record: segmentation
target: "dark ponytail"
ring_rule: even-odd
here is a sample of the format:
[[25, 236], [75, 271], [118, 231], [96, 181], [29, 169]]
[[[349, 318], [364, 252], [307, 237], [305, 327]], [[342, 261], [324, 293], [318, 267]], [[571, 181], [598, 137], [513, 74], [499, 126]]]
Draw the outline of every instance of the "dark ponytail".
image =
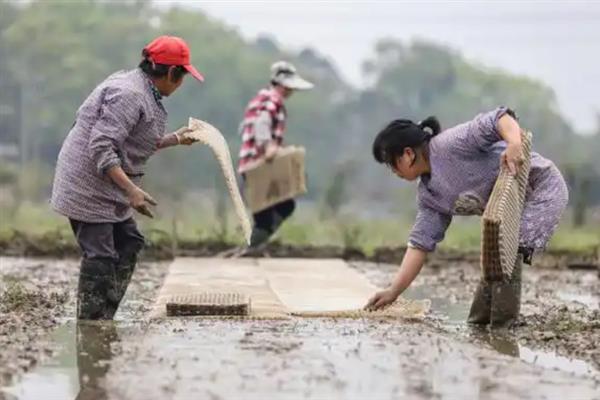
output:
[[430, 116], [418, 123], [418, 126], [422, 129], [429, 133], [430, 137], [429, 139], [434, 136], [435, 136], [440, 133], [441, 129], [441, 126], [438, 120], [435, 116]]
[[427, 143], [435, 136], [441, 132], [441, 126], [437, 118], [433, 116], [430, 116], [417, 124], [410, 120], [406, 119], [400, 119], [391, 121], [387, 126], [378, 133], [373, 143], [373, 156], [378, 163], [384, 163], [393, 166], [397, 156], [403, 155], [404, 149], [409, 147], [416, 151]]

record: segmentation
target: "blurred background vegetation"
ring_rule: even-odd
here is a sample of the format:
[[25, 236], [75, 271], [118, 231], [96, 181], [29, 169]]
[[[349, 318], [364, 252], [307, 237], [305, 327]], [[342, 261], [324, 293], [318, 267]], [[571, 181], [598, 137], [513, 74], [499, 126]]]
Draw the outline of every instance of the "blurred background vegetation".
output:
[[[68, 233], [65, 220], [51, 212], [47, 203], [50, 194], [54, 164], [61, 145], [72, 124], [78, 106], [99, 82], [116, 70], [134, 68], [139, 61], [142, 47], [158, 34], [180, 35], [191, 45], [194, 64], [206, 75], [206, 82], [200, 86], [190, 80], [171, 98], [165, 101], [172, 130], [186, 123], [190, 115], [209, 121], [225, 134], [234, 155], [240, 144], [237, 128], [248, 100], [268, 81], [268, 66], [277, 59], [291, 60], [316, 86], [315, 90], [292, 97], [288, 106], [290, 116], [287, 142], [306, 146], [309, 194], [302, 199], [297, 215], [279, 232], [280, 239], [289, 243], [334, 244], [369, 249], [379, 245], [404, 245], [415, 211], [415, 186], [394, 178], [371, 159], [372, 136], [390, 119], [402, 116], [417, 119], [436, 114], [446, 128], [500, 105], [507, 105], [516, 110], [522, 125], [534, 132], [534, 149], [555, 162], [567, 178], [571, 191], [570, 210], [552, 243], [553, 247], [588, 247], [600, 244], [600, 117], [596, 134], [580, 135], [568, 124], [558, 108], [554, 91], [533, 78], [513, 75], [468, 61], [458, 52], [435, 43], [422, 41], [404, 42], [382, 38], [375, 46], [372, 59], [365, 60], [363, 68], [370, 84], [358, 90], [345, 82], [327, 56], [309, 48], [291, 52], [268, 36], [249, 41], [233, 29], [199, 11], [180, 8], [157, 8], [147, 1], [112, 2], [83, 0], [75, 2], [32, 1], [25, 3], [0, 2], [0, 229], [4, 235], [14, 230], [37, 233], [56, 230]], [[195, 240], [211, 238], [234, 241], [239, 240], [217, 164], [207, 148], [194, 147], [166, 150], [151, 159], [144, 187], [160, 201], [157, 220], [141, 222], [145, 230]], [[453, 225], [444, 246], [477, 248], [480, 244], [478, 219], [458, 219]]]

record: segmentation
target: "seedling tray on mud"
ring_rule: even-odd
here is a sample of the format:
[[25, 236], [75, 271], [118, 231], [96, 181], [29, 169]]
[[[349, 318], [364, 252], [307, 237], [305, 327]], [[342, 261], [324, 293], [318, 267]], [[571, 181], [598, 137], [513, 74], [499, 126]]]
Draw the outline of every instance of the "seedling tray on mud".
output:
[[167, 316], [224, 316], [222, 315], [246, 316], [250, 314], [250, 300], [249, 296], [238, 293], [196, 293], [198, 294], [177, 295], [173, 296], [166, 304], [166, 312]]

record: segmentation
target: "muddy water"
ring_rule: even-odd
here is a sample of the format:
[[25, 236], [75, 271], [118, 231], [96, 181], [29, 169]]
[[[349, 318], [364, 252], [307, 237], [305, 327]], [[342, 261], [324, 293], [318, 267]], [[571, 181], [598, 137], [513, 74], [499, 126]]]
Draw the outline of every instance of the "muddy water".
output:
[[[438, 270], [426, 270], [406, 296], [432, 299], [432, 317], [423, 323], [390, 322], [366, 320], [222, 321], [196, 319], [174, 320], [151, 324], [144, 322], [144, 315], [155, 294], [164, 273], [148, 268], [138, 271], [116, 323], [77, 325], [73, 322], [62, 325], [50, 338], [59, 350], [55, 356], [3, 391], [5, 398], [30, 399], [69, 399], [264, 398], [332, 398], [346, 399], [371, 397], [382, 398], [450, 399], [561, 398], [600, 399], [600, 377], [590, 362], [565, 358], [543, 344], [554, 343], [554, 339], [521, 343], [528, 335], [528, 330], [499, 332], [471, 329], [464, 324], [471, 293], [476, 280], [471, 277], [469, 268], [460, 267], [447, 274]], [[552, 290], [546, 283], [559, 281], [565, 293], [594, 296], [595, 282], [582, 275], [565, 279], [545, 272], [528, 277], [524, 290], [524, 314], [535, 316], [546, 293]], [[384, 284], [395, 267], [367, 264], [356, 266], [377, 284]], [[577, 300], [556, 296], [549, 304], [578, 304]]]
[[[555, 351], [545, 351], [533, 348], [519, 343], [519, 337], [507, 329], [497, 329], [493, 331], [487, 328], [475, 327], [464, 323], [468, 315], [470, 304], [464, 301], [460, 302], [449, 302], [444, 298], [427, 296], [436, 293], [428, 290], [423, 286], [416, 286], [407, 291], [406, 296], [416, 299], [430, 298], [432, 303], [431, 317], [438, 320], [438, 326], [447, 332], [456, 334], [465, 339], [493, 349], [502, 354], [519, 358], [526, 362], [538, 365], [545, 368], [555, 369], [582, 376], [588, 376], [600, 380], [600, 371], [594, 367], [591, 363], [558, 355]], [[594, 300], [597, 301], [598, 297], [590, 294], [586, 295], [576, 295], [565, 291], [559, 298], [584, 304], [582, 298], [589, 301], [589, 308], [594, 309]]]
[[79, 326], [67, 324], [55, 333], [55, 340], [64, 342], [63, 350], [53, 361], [26, 375], [20, 383], [8, 389], [7, 399], [122, 399], [183, 398], [264, 398], [276, 393], [278, 398], [391, 398], [397, 397], [454, 399], [459, 398], [502, 398], [508, 392], [520, 398], [556, 398], [576, 393], [579, 399], [593, 399], [600, 388], [590, 380], [580, 376], [540, 368], [441, 336], [421, 324], [391, 324], [369, 321], [326, 321], [304, 320], [292, 322], [247, 322], [196, 320], [177, 320], [147, 327], [110, 323]]

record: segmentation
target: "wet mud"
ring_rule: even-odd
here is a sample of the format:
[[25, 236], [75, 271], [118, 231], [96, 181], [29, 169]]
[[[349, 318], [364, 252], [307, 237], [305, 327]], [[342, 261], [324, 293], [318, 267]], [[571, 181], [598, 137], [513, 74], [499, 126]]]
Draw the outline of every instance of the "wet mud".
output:
[[[74, 260], [67, 261], [2, 258], [0, 292], [4, 295], [9, 284], [21, 280], [32, 293], [44, 294], [21, 303], [18, 291], [12, 293], [14, 304], [22, 304], [11, 311], [3, 309], [0, 318], [11, 315], [10, 329], [0, 324], [0, 338], [2, 349], [0, 398], [12, 399], [63, 398], [95, 399], [234, 398], [270, 398], [275, 392], [278, 398], [404, 398], [426, 399], [435, 398], [522, 399], [553, 398], [597, 399], [600, 392], [600, 359], [596, 343], [600, 343], [599, 306], [600, 281], [594, 271], [526, 268], [523, 274], [523, 302], [520, 321], [507, 329], [494, 331], [470, 328], [464, 322], [478, 278], [477, 264], [459, 259], [428, 264], [405, 296], [432, 299], [432, 312], [424, 322], [362, 320], [296, 319], [289, 321], [224, 321], [193, 318], [148, 322], [146, 317], [167, 270], [167, 262], [142, 263], [136, 271], [130, 288], [114, 322], [76, 324], [73, 319], [78, 263]], [[392, 265], [353, 261], [354, 266], [376, 284], [384, 286], [398, 267]], [[30, 360], [22, 366], [17, 360]]]
[[[29, 371], [39, 363], [52, 358], [60, 351], [61, 344], [48, 336], [55, 329], [75, 319], [76, 290], [79, 268], [79, 260], [72, 259], [62, 260], [0, 257], [0, 350], [0, 386], [6, 385], [25, 372]], [[168, 263], [152, 262], [140, 264], [136, 272], [136, 278], [131, 284], [124, 301], [115, 318], [129, 321], [143, 319], [167, 271]]]

